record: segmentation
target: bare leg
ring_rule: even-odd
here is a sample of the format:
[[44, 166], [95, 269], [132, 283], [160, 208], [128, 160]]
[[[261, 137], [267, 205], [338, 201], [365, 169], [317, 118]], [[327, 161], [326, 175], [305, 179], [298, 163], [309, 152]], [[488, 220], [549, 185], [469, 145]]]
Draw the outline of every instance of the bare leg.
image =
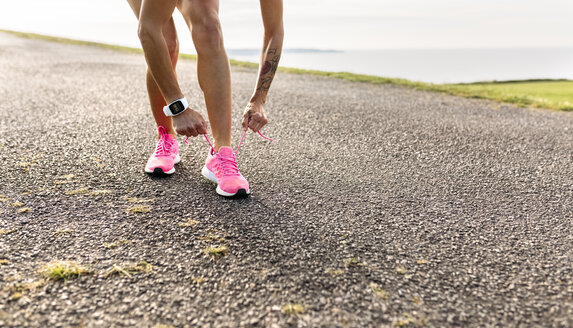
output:
[[231, 96], [231, 83], [230, 66], [224, 46], [222, 32], [218, 16], [219, 6], [219, 0], [180, 0], [178, 6], [190, 29], [198, 55], [197, 60], [197, 66], [199, 83], [204, 95], [211, 128], [213, 134], [215, 151], [224, 146], [231, 146], [231, 113], [232, 109]]
[[[175, 132], [173, 128], [171, 117], [164, 116], [163, 107], [167, 104], [149, 69], [147, 69], [146, 76], [146, 82], [149, 99], [153, 115], [157, 126], [164, 126], [167, 132], [175, 136]], [[179, 51], [179, 44], [173, 18], [172, 18], [163, 26], [163, 33], [169, 52], [172, 64], [173, 70], [175, 72]], [[141, 11], [141, 6], [142, 0], [127, 0], [138, 19]]]

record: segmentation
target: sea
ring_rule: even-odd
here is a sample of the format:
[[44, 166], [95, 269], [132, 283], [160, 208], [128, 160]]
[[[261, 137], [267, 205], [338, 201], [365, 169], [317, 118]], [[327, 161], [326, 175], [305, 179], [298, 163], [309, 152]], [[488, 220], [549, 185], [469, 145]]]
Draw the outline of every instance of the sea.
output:
[[[362, 74], [434, 83], [461, 83], [533, 79], [573, 79], [573, 47], [535, 48], [459, 48], [359, 49], [347, 47], [349, 42], [328, 42], [335, 47], [329, 49], [322, 46], [312, 46], [320, 34], [308, 32], [306, 43], [311, 45], [306, 48], [291, 47], [303, 38], [293, 30], [297, 27], [296, 20], [304, 18], [305, 3], [301, 1], [289, 2], [290, 14], [285, 16], [292, 21], [286, 21], [290, 34], [285, 34], [285, 48], [282, 54], [280, 65], [287, 67]], [[44, 1], [40, 0], [18, 1], [0, 1], [0, 29], [4, 29], [43, 34], [75, 39], [135, 47], [140, 47], [136, 33], [137, 21], [126, 2], [113, 0], [89, 1], [66, 0]], [[244, 0], [237, 2], [227, 2], [224, 7], [229, 9], [223, 12], [221, 17], [229, 58], [254, 62], [259, 62], [259, 48], [262, 29], [259, 14], [244, 3], [259, 3], [254, 0]], [[195, 53], [187, 28], [180, 15], [175, 13], [175, 22], [180, 33], [181, 51], [185, 53]], [[380, 47], [385, 41], [381, 38], [373, 37], [372, 47]], [[361, 25], [357, 21], [351, 26], [358, 31]]]
[[[328, 51], [309, 49], [286, 49], [281, 58], [281, 66], [330, 71], [340, 71], [353, 73], [405, 79], [433, 83], [466, 83], [488, 81], [499, 81], [533, 79], [573, 79], [573, 48], [511, 48], [501, 49], [492, 48], [488, 49], [388, 49], [366, 50], [332, 50]], [[240, 60], [257, 62], [260, 50], [228, 49], [229, 57]]]
[[[454, 48], [444, 49], [364, 49], [358, 50], [295, 48], [284, 48], [281, 57], [280, 65], [286, 67], [361, 74], [440, 84], [445, 83], [467, 83], [491, 81], [505, 81], [543, 79], [573, 79], [573, 47], [556, 47], [554, 48], [492, 48], [458, 49]], [[126, 37], [121, 35], [111, 37], [111, 32], [100, 36], [92, 34], [86, 37], [76, 34], [55, 32], [50, 35], [140, 48], [139, 41], [135, 36]], [[258, 63], [260, 58], [260, 49], [239, 49], [227, 48], [228, 58]], [[191, 42], [182, 42], [181, 53], [197, 54]]]

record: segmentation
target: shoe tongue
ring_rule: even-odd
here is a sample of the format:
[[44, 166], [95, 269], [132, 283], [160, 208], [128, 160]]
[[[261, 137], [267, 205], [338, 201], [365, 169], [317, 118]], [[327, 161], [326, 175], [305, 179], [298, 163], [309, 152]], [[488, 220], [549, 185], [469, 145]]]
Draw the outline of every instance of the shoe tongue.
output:
[[233, 154], [233, 149], [230, 147], [221, 147], [218, 152], [220, 155], [225, 156], [229, 156]]
[[162, 138], [169, 140], [175, 140], [175, 137], [167, 132], [165, 128], [163, 126], [159, 126], [158, 129], [158, 131], [161, 139]]

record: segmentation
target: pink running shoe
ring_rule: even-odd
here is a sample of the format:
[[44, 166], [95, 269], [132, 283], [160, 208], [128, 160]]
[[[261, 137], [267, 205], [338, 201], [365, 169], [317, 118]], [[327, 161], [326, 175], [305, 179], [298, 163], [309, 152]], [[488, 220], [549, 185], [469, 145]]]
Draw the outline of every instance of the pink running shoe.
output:
[[210, 150], [202, 170], [203, 176], [212, 181], [218, 184], [216, 191], [218, 194], [226, 197], [241, 196], [245, 196], [249, 194], [249, 183], [239, 172], [235, 154], [231, 147], [221, 147], [216, 154], [212, 149]]
[[158, 130], [160, 137], [157, 143], [155, 152], [149, 158], [145, 167], [145, 172], [148, 173], [161, 175], [162, 174], [173, 174], [175, 171], [174, 164], [180, 163], [180, 157], [178, 153], [179, 145], [177, 141], [173, 136], [169, 134], [163, 126], [159, 126]]

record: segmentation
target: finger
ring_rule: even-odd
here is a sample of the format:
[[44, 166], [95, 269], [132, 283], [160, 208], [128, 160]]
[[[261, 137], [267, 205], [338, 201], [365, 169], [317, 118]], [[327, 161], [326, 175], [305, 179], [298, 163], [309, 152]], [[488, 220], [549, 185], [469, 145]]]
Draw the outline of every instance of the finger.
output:
[[249, 123], [249, 128], [254, 132], [258, 131], [258, 126], [259, 126], [258, 122], [254, 121], [256, 120], [251, 120]]
[[248, 127], [252, 129], [255, 131], [254, 129], [257, 125], [260, 119], [260, 117], [259, 113], [254, 113], [252, 114], [251, 114], [247, 123]]
[[255, 128], [255, 131], [259, 131], [263, 128], [265, 124], [264, 124], [261, 122], [259, 122]]
[[203, 120], [202, 123], [202, 125], [204, 129], [205, 135], [208, 131], [209, 127], [209, 123], [207, 121]]
[[264, 117], [263, 116], [260, 122], [260, 125], [257, 131], [263, 128], [268, 122], [268, 120]]
[[198, 133], [196, 129], [194, 128], [189, 128], [189, 132], [191, 136], [196, 137], [198, 136]]
[[258, 115], [251, 121], [253, 122], [252, 127], [253, 131], [258, 131], [267, 124], [267, 120], [264, 116], [260, 115]]
[[197, 132], [197, 133], [202, 135], [207, 133], [205, 125], [201, 124], [200, 124], [196, 126], [195, 129]]
[[250, 115], [248, 112], [243, 115], [243, 119], [242, 124], [243, 130], [247, 129], [249, 124], [250, 119]]

